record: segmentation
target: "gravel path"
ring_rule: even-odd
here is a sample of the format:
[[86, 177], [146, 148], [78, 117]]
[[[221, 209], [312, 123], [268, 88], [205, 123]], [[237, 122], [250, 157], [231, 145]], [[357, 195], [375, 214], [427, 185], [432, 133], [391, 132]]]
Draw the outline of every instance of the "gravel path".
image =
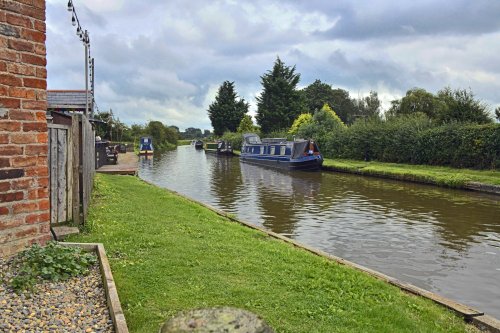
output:
[[0, 332], [28, 332], [32, 333], [45, 332], [82, 332], [89, 333], [114, 332], [112, 321], [107, 307], [104, 288], [103, 289], [98, 263], [87, 276], [72, 278], [63, 282], [49, 282], [45, 281], [36, 285], [34, 292], [18, 295], [8, 287], [7, 283], [13, 276], [14, 268], [10, 260], [0, 259]]

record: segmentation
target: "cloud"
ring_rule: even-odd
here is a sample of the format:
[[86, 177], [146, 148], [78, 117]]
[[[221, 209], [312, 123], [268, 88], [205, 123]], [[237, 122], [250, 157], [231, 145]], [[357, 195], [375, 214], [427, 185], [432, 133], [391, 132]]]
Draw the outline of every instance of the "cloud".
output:
[[[498, 40], [500, 36], [500, 3], [482, 0], [471, 2], [463, 1], [375, 1], [371, 2], [342, 0], [331, 2], [317, 0], [284, 2], [272, 0], [241, 1], [237, 0], [206, 1], [154, 0], [146, 2], [115, 0], [106, 1], [90, 0], [83, 2], [74, 1], [81, 25], [91, 33], [91, 52], [96, 64], [96, 100], [102, 111], [110, 108], [126, 123], [144, 123], [152, 118], [182, 128], [193, 127], [208, 129], [210, 125], [206, 111], [221, 83], [226, 80], [234, 81], [238, 94], [251, 104], [251, 115], [256, 113], [255, 98], [261, 93], [260, 76], [271, 69], [277, 55], [288, 65], [296, 65], [303, 87], [319, 79], [334, 86], [349, 90], [354, 98], [375, 89], [386, 102], [401, 96], [409, 89], [416, 86], [435, 92], [447, 85], [453, 88], [471, 88], [477, 96], [494, 106], [500, 105], [500, 65]], [[47, 4], [48, 89], [84, 89], [84, 50], [74, 31], [64, 2], [49, 0]]]

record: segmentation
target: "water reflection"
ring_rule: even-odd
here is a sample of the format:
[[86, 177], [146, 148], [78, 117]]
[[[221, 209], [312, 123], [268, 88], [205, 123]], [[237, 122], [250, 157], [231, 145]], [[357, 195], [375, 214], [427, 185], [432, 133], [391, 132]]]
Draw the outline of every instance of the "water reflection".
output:
[[152, 161], [141, 161], [140, 177], [235, 214], [242, 219], [296, 239], [325, 251], [345, 258], [473, 306], [500, 317], [500, 217], [500, 198], [475, 193], [336, 173], [283, 172], [242, 163], [236, 158], [218, 158], [188, 146], [157, 156]]

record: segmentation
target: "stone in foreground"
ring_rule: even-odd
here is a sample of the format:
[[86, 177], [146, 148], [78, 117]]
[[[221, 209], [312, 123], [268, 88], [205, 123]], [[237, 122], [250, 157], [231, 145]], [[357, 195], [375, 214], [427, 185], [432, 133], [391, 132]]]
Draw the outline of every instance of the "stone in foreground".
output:
[[256, 315], [248, 311], [240, 309], [227, 307], [215, 308], [199, 309], [181, 313], [166, 322], [160, 330], [160, 333], [221, 333], [225, 332], [238, 333], [274, 333], [274, 330]]

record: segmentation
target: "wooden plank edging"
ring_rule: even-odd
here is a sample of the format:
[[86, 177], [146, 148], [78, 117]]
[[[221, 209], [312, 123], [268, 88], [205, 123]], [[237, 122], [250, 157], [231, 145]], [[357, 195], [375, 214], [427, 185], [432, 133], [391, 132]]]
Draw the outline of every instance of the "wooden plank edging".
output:
[[111, 317], [114, 325], [115, 333], [127, 333], [129, 332], [119, 299], [117, 291], [104, 247], [102, 243], [71, 243], [59, 242], [58, 244], [71, 247], [79, 247], [88, 252], [96, 252], [99, 260], [99, 265], [107, 302]]
[[[210, 210], [219, 215], [239, 224], [264, 233], [272, 237], [283, 241], [317, 255], [365, 273], [399, 288], [404, 291], [430, 300], [453, 311], [458, 315], [463, 317], [465, 321], [471, 323], [481, 330], [493, 333], [500, 333], [500, 321], [497, 319], [469, 306], [465, 305], [405, 282], [400, 281], [395, 278], [347, 260], [327, 253], [266, 229], [238, 219], [237, 218], [210, 205], [200, 202], [180, 193], [166, 188], [161, 188], [167, 191]], [[158, 186], [142, 179], [140, 180], [149, 185], [157, 187]]]

